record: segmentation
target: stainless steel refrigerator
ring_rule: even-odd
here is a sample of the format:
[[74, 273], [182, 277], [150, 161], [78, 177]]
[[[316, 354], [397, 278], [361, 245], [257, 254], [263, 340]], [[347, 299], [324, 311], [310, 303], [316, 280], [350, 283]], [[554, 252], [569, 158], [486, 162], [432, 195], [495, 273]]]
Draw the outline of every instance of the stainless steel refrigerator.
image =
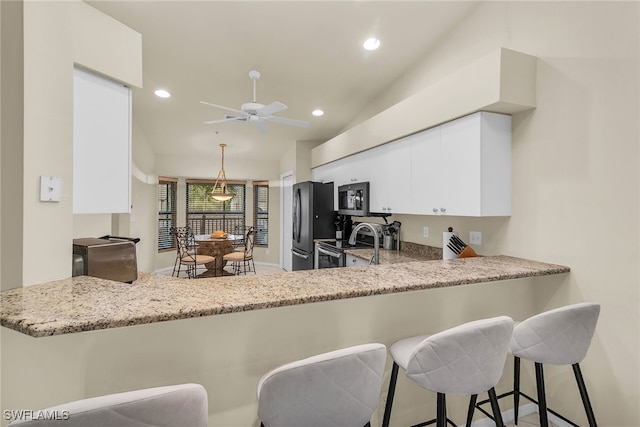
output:
[[292, 260], [292, 271], [314, 269], [314, 239], [320, 239], [335, 238], [335, 220], [333, 183], [323, 183], [307, 181], [293, 185], [293, 207], [292, 211], [293, 225]]

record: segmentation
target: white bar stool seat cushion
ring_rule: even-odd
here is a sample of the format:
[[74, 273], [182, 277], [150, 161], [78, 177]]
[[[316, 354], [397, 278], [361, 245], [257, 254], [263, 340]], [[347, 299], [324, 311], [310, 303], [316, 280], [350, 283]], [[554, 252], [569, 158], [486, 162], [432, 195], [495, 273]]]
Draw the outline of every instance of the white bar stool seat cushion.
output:
[[196, 384], [183, 384], [144, 389], [102, 396], [80, 400], [41, 410], [45, 416], [55, 412], [60, 415], [68, 411], [69, 419], [47, 420], [17, 420], [8, 425], [12, 427], [167, 427], [206, 427], [208, 423], [208, 402], [207, 393], [203, 386]]
[[540, 363], [558, 365], [570, 365], [581, 362], [586, 356], [594, 333], [600, 310], [600, 305], [592, 303], [581, 303], [562, 307], [539, 314], [529, 318], [518, 324], [514, 331], [511, 343], [511, 350], [514, 356]]
[[406, 370], [409, 364], [409, 361], [414, 351], [423, 341], [431, 336], [431, 334], [425, 334], [400, 340], [391, 345], [389, 351], [394, 361], [402, 368]]
[[[501, 316], [490, 319], [484, 319], [466, 323], [427, 337], [414, 348], [406, 368], [406, 374], [411, 380], [425, 388], [439, 393], [472, 395], [487, 391], [498, 383], [503, 371], [513, 327], [512, 318]], [[408, 338], [402, 347], [412, 344], [413, 338]]]
[[322, 354], [287, 364], [270, 371], [259, 380], [257, 388], [258, 400], [258, 416], [265, 427], [362, 427], [367, 424], [378, 406], [386, 359], [386, 347], [382, 344], [365, 344]]

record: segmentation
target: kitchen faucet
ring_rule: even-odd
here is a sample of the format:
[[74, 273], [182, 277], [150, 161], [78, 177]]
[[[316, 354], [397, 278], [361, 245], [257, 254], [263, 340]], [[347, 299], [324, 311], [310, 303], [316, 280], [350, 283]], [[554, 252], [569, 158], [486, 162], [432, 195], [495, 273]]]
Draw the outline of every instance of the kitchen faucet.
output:
[[378, 232], [372, 224], [362, 222], [364, 223], [360, 223], [354, 228], [348, 241], [350, 245], [354, 245], [356, 240], [356, 235], [360, 229], [366, 227], [370, 229], [373, 235], [374, 239], [374, 249], [373, 264], [379, 264], [379, 239]]

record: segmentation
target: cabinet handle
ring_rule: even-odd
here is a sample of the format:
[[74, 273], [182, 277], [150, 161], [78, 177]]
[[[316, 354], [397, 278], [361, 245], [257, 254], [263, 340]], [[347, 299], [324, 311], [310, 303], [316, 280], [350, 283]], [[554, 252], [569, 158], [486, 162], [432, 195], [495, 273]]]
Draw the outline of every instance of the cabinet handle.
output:
[[445, 213], [446, 212], [446, 208], [440, 208], [441, 213]]
[[433, 213], [437, 214], [438, 213], [438, 209], [437, 208], [433, 208]]

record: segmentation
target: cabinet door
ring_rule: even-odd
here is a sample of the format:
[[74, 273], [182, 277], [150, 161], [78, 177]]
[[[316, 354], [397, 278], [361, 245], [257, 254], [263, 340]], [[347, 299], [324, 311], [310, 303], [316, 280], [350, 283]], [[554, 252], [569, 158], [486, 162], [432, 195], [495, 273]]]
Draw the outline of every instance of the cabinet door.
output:
[[332, 182], [334, 179], [335, 162], [330, 162], [332, 163], [325, 164], [312, 169], [311, 179], [315, 182]]
[[334, 184], [334, 208], [337, 209], [338, 203], [338, 187], [340, 179], [340, 173], [345, 168], [341, 168], [341, 163], [343, 159], [322, 165], [313, 169], [312, 170], [312, 180], [316, 182], [320, 182], [324, 183], [333, 182]]
[[366, 266], [370, 266], [370, 261], [359, 257], [357, 257], [351, 254], [346, 254], [346, 259], [345, 261], [346, 267]]
[[476, 216], [480, 215], [480, 205], [481, 165], [480, 114], [473, 114], [445, 124], [441, 125], [441, 203], [446, 215], [463, 215]]
[[481, 112], [441, 125], [442, 171], [442, 205], [448, 215], [471, 216], [507, 216], [511, 214], [511, 116], [485, 112]]
[[370, 173], [370, 211], [378, 213], [409, 213], [411, 208], [410, 195], [410, 183], [411, 175], [408, 167], [410, 160], [410, 137], [407, 137], [376, 147], [367, 151], [367, 163]]
[[441, 131], [439, 126], [427, 130], [413, 136], [411, 142], [410, 156], [411, 194], [411, 213], [423, 215], [435, 215], [440, 214], [441, 204]]
[[387, 176], [385, 189], [387, 202], [386, 207], [388, 213], [411, 213], [411, 191], [412, 187], [410, 166], [411, 156], [411, 143], [412, 137], [406, 137], [397, 141], [390, 143], [385, 157]]

